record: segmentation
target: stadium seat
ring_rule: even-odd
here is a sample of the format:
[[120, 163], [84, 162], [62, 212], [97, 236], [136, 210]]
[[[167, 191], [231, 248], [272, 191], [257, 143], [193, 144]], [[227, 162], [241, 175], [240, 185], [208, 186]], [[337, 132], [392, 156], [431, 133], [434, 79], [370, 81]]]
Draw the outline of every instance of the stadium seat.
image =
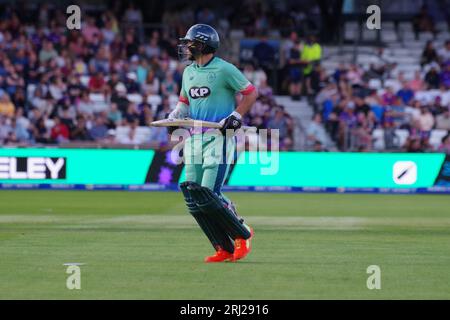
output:
[[89, 95], [89, 99], [90, 101], [95, 103], [100, 102], [105, 102], [105, 96], [103, 94], [97, 93], [90, 93]]
[[139, 104], [142, 103], [143, 99], [142, 95], [140, 94], [134, 93], [136, 94], [127, 94], [127, 97], [129, 101], [135, 103], [135, 104]]
[[436, 36], [436, 40], [444, 41], [444, 42], [448, 40], [449, 38], [450, 40], [450, 32], [446, 31], [445, 32], [441, 32]]
[[448, 131], [446, 130], [445, 130], [436, 129], [431, 131], [430, 137], [429, 141], [431, 145], [432, 145], [434, 149], [437, 149], [442, 142], [442, 138], [447, 135]]
[[148, 127], [141, 126], [136, 129], [136, 138], [138, 142], [139, 143], [143, 143], [150, 142], [150, 139], [151, 129]]
[[426, 41], [422, 41], [418, 40], [419, 41], [405, 41], [404, 44], [405, 47], [408, 48], [418, 49], [422, 51], [426, 44]]
[[385, 32], [384, 28], [382, 33], [381, 31], [381, 40], [385, 42], [394, 42], [398, 41], [397, 34], [394, 30], [386, 30]]
[[370, 79], [368, 83], [369, 88], [374, 89], [381, 89], [382, 85], [382, 83], [380, 79]]
[[383, 21], [381, 26], [383, 31], [395, 31], [395, 23], [391, 21], [385, 21], [384, 23]]
[[374, 55], [361, 54], [357, 56], [357, 63], [360, 64], [370, 66], [370, 64], [374, 63], [378, 63], [380, 62], [380, 58], [379, 57]]
[[413, 41], [415, 40], [415, 34], [411, 31], [402, 31], [401, 34], [401, 38], [404, 42]]
[[118, 126], [116, 129], [116, 137], [123, 136], [124, 136], [128, 135], [130, 128], [131, 127], [125, 126]]
[[400, 22], [398, 26], [399, 31], [411, 31], [411, 32], [413, 31], [413, 27], [411, 22]]
[[365, 28], [363, 30], [362, 36], [363, 40], [368, 41], [375, 41], [377, 38], [378, 30], [372, 30]]
[[435, 24], [435, 28], [438, 32], [439, 30], [439, 34], [444, 33], [444, 34], [448, 32], [448, 25], [446, 21], [440, 21]]
[[382, 88], [377, 90], [377, 95], [381, 97], [382, 95], [383, 97], [383, 95], [386, 91], [383, 87]]
[[402, 85], [398, 80], [394, 79], [387, 79], [386, 81], [385, 79], [384, 85], [387, 89], [387, 87], [391, 87], [395, 93], [401, 89], [402, 87]]
[[405, 129], [398, 129], [396, 130], [395, 131], [395, 135], [396, 137], [395, 142], [396, 146], [400, 148], [404, 146], [409, 135], [409, 131]]
[[46, 128], [49, 130], [51, 130], [51, 129], [55, 124], [54, 120], [50, 119], [51, 118], [46, 118], [44, 123]]
[[344, 26], [344, 40], [353, 41], [357, 39], [358, 37], [358, 24], [355, 22], [346, 22]]
[[433, 33], [429, 32], [420, 32], [419, 35], [419, 39], [423, 41], [433, 40], [434, 38], [434, 37]]
[[440, 96], [442, 100], [441, 99], [441, 104], [444, 105], [450, 106], [450, 91], [441, 92], [441, 90], [439, 96]]
[[84, 75], [80, 77], [80, 81], [83, 86], [88, 87], [88, 85], [90, 77], [85, 75]]
[[440, 91], [438, 90], [426, 90], [422, 91], [417, 91], [414, 98], [423, 103], [430, 103], [434, 102], [437, 96], [440, 96]]
[[147, 103], [149, 103], [152, 107], [152, 111], [155, 112], [159, 104], [160, 105], [162, 103], [162, 99], [161, 96], [157, 95], [151, 95], [147, 97]]
[[109, 106], [109, 105], [106, 100], [104, 95], [103, 94], [95, 93], [90, 93], [89, 96], [90, 101], [93, 102], [93, 112], [96, 113], [102, 112], [108, 110]]
[[413, 64], [418, 65], [420, 62], [420, 57], [418, 56], [406, 55], [404, 56], [397, 56], [393, 57], [394, 61], [400, 65], [411, 65]]
[[384, 134], [384, 130], [382, 129], [375, 129], [372, 133], [373, 142], [373, 146], [374, 150], [384, 150], [385, 148]]

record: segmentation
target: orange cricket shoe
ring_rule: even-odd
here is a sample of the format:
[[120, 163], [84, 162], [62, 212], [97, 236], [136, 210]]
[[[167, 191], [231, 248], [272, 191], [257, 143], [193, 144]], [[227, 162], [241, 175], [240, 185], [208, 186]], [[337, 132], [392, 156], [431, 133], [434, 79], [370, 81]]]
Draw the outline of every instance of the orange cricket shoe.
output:
[[206, 257], [205, 260], [206, 263], [222, 262], [227, 261], [232, 261], [233, 259], [233, 254], [229, 252], [222, 249], [223, 248], [218, 248], [218, 249], [214, 255]]
[[246, 239], [240, 238], [235, 239], [235, 250], [234, 252], [232, 261], [236, 261], [244, 258], [251, 250], [251, 241], [253, 237], [254, 233], [253, 229], [251, 227], [250, 229], [250, 234], [251, 234], [250, 238]]

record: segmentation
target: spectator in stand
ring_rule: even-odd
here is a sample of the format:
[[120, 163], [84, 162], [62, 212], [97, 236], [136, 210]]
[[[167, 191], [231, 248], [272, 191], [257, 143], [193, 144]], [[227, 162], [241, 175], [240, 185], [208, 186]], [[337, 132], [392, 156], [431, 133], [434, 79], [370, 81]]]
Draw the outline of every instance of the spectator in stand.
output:
[[307, 36], [307, 40], [303, 47], [301, 54], [301, 61], [305, 66], [303, 69], [303, 74], [305, 78], [306, 91], [308, 95], [314, 94], [311, 87], [311, 81], [310, 77], [315, 65], [319, 63], [322, 57], [322, 50], [321, 45], [317, 42], [317, 38], [313, 35]]
[[156, 37], [152, 37], [149, 42], [145, 47], [145, 54], [147, 58], [159, 57], [161, 52], [161, 50], [159, 46], [158, 45], [158, 40]]
[[13, 117], [15, 112], [15, 107], [7, 93], [3, 92], [0, 96], [0, 116], [3, 115], [9, 117]]
[[440, 85], [440, 78], [438, 70], [438, 66], [435, 64], [433, 64], [430, 69], [426, 74], [425, 76], [425, 80], [428, 89], [438, 89]]
[[417, 153], [418, 152], [422, 152], [422, 147], [421, 142], [419, 137], [415, 136], [409, 136], [406, 141], [403, 147], [404, 151], [407, 152]]
[[262, 79], [259, 85], [258, 90], [259, 95], [264, 96], [272, 97], [273, 93], [273, 89], [267, 84], [267, 79]]
[[98, 142], [102, 140], [107, 136], [108, 128], [105, 123], [105, 117], [102, 113], [95, 118], [94, 126], [93, 124], [92, 128], [88, 131], [90, 136], [94, 141]]
[[279, 130], [279, 136], [280, 140], [282, 140], [288, 137], [288, 124], [283, 110], [279, 108], [276, 109], [274, 118], [269, 121], [267, 125], [267, 128], [271, 130], [275, 129]]
[[166, 75], [165, 79], [162, 81], [161, 86], [161, 93], [165, 96], [173, 95], [177, 95], [179, 91], [179, 89], [177, 83], [174, 81], [172, 72], [167, 72]]
[[258, 42], [253, 49], [253, 56], [258, 67], [262, 68], [266, 74], [270, 74], [275, 65], [275, 49], [269, 44], [268, 39], [266, 34], [261, 37], [259, 44]]
[[76, 126], [73, 131], [72, 129], [71, 136], [71, 140], [76, 141], [88, 141], [92, 140], [92, 139], [86, 126], [86, 121], [83, 116], [78, 116]]
[[159, 120], [162, 119], [167, 118], [167, 117], [171, 110], [172, 109], [170, 105], [169, 98], [168, 96], [163, 96], [162, 101], [163, 102], [159, 105], [158, 106], [156, 110], [156, 115], [155, 120]]
[[129, 102], [128, 98], [127, 97], [127, 90], [124, 84], [120, 82], [114, 87], [114, 90], [111, 97], [111, 102], [117, 104], [119, 110], [124, 114], [128, 108]]
[[439, 50], [438, 49], [438, 53], [439, 59], [441, 63], [445, 63], [450, 61], [450, 40], [448, 40], [445, 42], [445, 46]]
[[88, 85], [89, 90], [94, 93], [102, 93], [105, 91], [106, 81], [105, 83], [103, 72], [99, 71], [98, 70], [95, 74], [90, 77]]
[[429, 13], [428, 12], [428, 7], [424, 4], [421, 8], [419, 13], [413, 18], [413, 23], [414, 31], [416, 34], [416, 39], [417, 37], [419, 32], [435, 32], [434, 23], [433, 19]]
[[302, 46], [296, 32], [292, 32], [291, 35], [291, 45], [286, 53], [287, 68], [289, 76], [289, 93], [294, 100], [299, 100], [302, 92], [303, 70], [303, 64], [301, 60], [301, 56]]
[[315, 94], [319, 93], [321, 89], [325, 87], [327, 85], [328, 79], [329, 78], [325, 70], [320, 64], [316, 64], [313, 69], [312, 73], [311, 74], [311, 88]]
[[10, 119], [0, 114], [0, 143], [4, 143], [3, 142], [8, 136], [12, 129], [10, 123]]
[[94, 103], [90, 100], [89, 93], [87, 90], [83, 90], [85, 91], [82, 91], [81, 96], [76, 102], [76, 108], [78, 113], [83, 114], [93, 114], [94, 110]]
[[27, 130], [29, 130], [31, 125], [31, 121], [26, 117], [24, 115], [24, 111], [23, 107], [20, 107], [16, 109], [15, 119], [16, 119], [18, 124]]
[[389, 112], [387, 112], [385, 122], [384, 120], [382, 124], [383, 130], [383, 135], [385, 147], [386, 150], [391, 150], [395, 148], [395, 142], [394, 144], [395, 134], [395, 130], [396, 130], [394, 121], [393, 120], [390, 116]]
[[[287, 65], [288, 62], [291, 57], [291, 50], [295, 47], [297, 43], [300, 43], [299, 39], [298, 34], [296, 31], [292, 31], [289, 36], [284, 42], [281, 49], [281, 62], [283, 66]], [[300, 50], [299, 52], [298, 59], [300, 58]]]
[[58, 54], [54, 48], [52, 41], [44, 40], [42, 49], [40, 50], [39, 55], [39, 61], [42, 63], [44, 63], [58, 56]]
[[322, 145], [323, 144], [319, 141], [315, 141], [315, 143], [314, 143], [312, 151], [317, 152], [323, 152], [328, 150]]
[[415, 120], [421, 133], [421, 136], [429, 136], [430, 133], [434, 126], [435, 121], [433, 116], [428, 107], [424, 106], [421, 108], [421, 112], [420, 114]]
[[443, 69], [440, 74], [440, 85], [444, 87], [445, 90], [449, 90], [450, 88], [450, 61], [449, 61], [444, 64], [443, 65]]
[[439, 58], [436, 50], [435, 49], [432, 41], [428, 41], [426, 44], [426, 45], [422, 54], [420, 62], [422, 67], [429, 64], [433, 62], [439, 62]]
[[445, 108], [443, 112], [436, 117], [436, 129], [445, 130], [450, 131], [450, 109], [449, 111], [450, 106], [446, 108]]
[[447, 135], [442, 138], [440, 146], [438, 147], [438, 151], [441, 152], [446, 153], [444, 154], [450, 155], [450, 133], [447, 134]]
[[351, 86], [359, 85], [363, 84], [362, 83], [363, 70], [359, 68], [356, 64], [352, 64], [350, 67], [350, 68], [346, 74], [346, 77]]
[[96, 38], [100, 35], [100, 31], [98, 28], [95, 24], [95, 19], [92, 17], [86, 17], [86, 23], [82, 26], [81, 30], [83, 37], [89, 44], [94, 42]]
[[122, 114], [118, 109], [117, 103], [111, 103], [110, 108], [107, 115], [107, 124], [108, 128], [113, 129], [114, 129], [118, 126], [119, 126], [122, 120]]
[[415, 92], [422, 90], [425, 88], [425, 84], [421, 76], [421, 72], [419, 71], [415, 71], [414, 76], [414, 77], [409, 83], [408, 82], [409, 88]]
[[124, 83], [128, 94], [140, 93], [140, 89], [139, 84], [137, 80], [137, 76], [135, 72], [128, 72]]
[[128, 7], [126, 11], [125, 12], [123, 19], [126, 22], [132, 24], [140, 25], [143, 23], [143, 19], [141, 10], [137, 8], [136, 7], [133, 2], [130, 2]]
[[147, 75], [146, 81], [143, 85], [142, 88], [142, 92], [146, 95], [157, 95], [159, 92], [160, 87], [160, 83], [159, 79], [155, 76], [155, 72], [151, 69], [150, 69]]
[[[81, 142], [88, 138], [85, 131], [95, 126], [97, 114], [103, 107], [95, 94], [104, 94], [104, 105], [110, 127], [120, 124], [127, 113], [129, 103], [127, 94], [133, 94], [133, 100], [159, 94], [162, 80], [169, 82], [169, 90], [164, 90], [164, 94], [178, 94], [184, 66], [177, 61], [177, 36], [186, 31], [186, 26], [194, 23], [195, 17], [193, 10], [188, 8], [162, 16], [169, 23], [160, 36], [159, 30], [152, 32], [150, 39], [144, 39], [142, 31], [142, 13], [132, 3], [122, 15], [117, 5], [111, 10], [104, 11], [98, 17], [88, 16], [84, 18], [81, 32], [65, 32], [64, 8], [57, 4], [40, 6], [36, 21], [25, 21], [31, 12], [27, 8], [12, 4], [0, 27], [0, 91], [9, 95], [13, 109], [5, 101], [0, 102], [1, 113], [8, 114], [8, 118], [2, 122], [0, 130], [5, 132], [4, 138], [10, 143], [20, 140], [24, 134], [11, 133], [10, 126], [16, 105], [24, 109], [16, 119], [17, 126], [30, 129], [30, 143], [56, 143], [75, 139]], [[254, 81], [263, 96], [268, 97], [267, 109], [262, 114], [249, 118], [256, 121], [262, 129], [275, 117], [273, 91], [267, 84], [267, 75], [257, 69], [254, 73]], [[267, 16], [268, 8], [249, 5], [246, 14], [250, 31], [268, 31], [273, 21]], [[261, 52], [257, 49], [256, 56], [264, 67], [272, 67], [276, 54], [271, 47], [263, 46]], [[292, 119], [285, 114], [289, 135], [283, 142], [283, 148], [293, 146]], [[145, 108], [140, 111], [140, 124], [146, 124], [151, 118], [151, 113]], [[218, 21], [226, 41], [226, 32], [233, 24], [223, 18]], [[200, 20], [210, 22], [215, 13], [208, 9]], [[165, 98], [165, 103], [158, 116], [163, 116], [172, 109]], [[123, 23], [120, 29], [116, 13], [121, 15]], [[179, 87], [170, 90], [172, 80]], [[175, 72], [173, 79], [165, 74]], [[249, 12], [258, 12], [253, 18]], [[296, 21], [291, 27], [298, 27]], [[64, 128], [69, 130], [68, 138]], [[135, 74], [137, 80], [129, 76]]]
[[402, 88], [397, 92], [397, 96], [400, 98], [402, 103], [406, 105], [408, 105], [414, 97], [414, 92], [411, 88], [409, 84], [406, 81], [402, 83]]
[[313, 120], [310, 124], [306, 131], [307, 137], [307, 144], [311, 149], [318, 142], [320, 142], [321, 146], [326, 146], [327, 142], [327, 134], [323, 125], [322, 120], [322, 116], [318, 113], [313, 116]]
[[385, 106], [389, 106], [394, 105], [397, 99], [397, 97], [393, 91], [393, 89], [392, 87], [388, 87], [387, 86], [386, 91], [382, 96], [382, 105]]
[[139, 144], [138, 137], [136, 134], [136, 130], [138, 126], [138, 119], [136, 119], [136, 120], [130, 123], [129, 124], [128, 128], [129, 128], [128, 134], [125, 136], [120, 137], [117, 141], [118, 143], [125, 144]]
[[139, 112], [135, 103], [131, 102], [128, 106], [128, 108], [125, 114], [124, 113], [124, 118], [128, 124], [133, 123], [137, 120], [139, 120]]
[[139, 113], [139, 126], [149, 126], [149, 125], [153, 120], [153, 116], [151, 107], [148, 103], [144, 103], [140, 106]]
[[244, 66], [244, 68], [243, 73], [250, 82], [259, 89], [260, 88], [263, 81], [267, 83], [267, 76], [264, 71], [260, 68], [259, 67], [256, 71], [253, 63], [249, 63]]
[[150, 141], [160, 143], [158, 144], [163, 145], [167, 144], [168, 140], [167, 128], [163, 127], [151, 127], [150, 140], [149, 138]]
[[54, 123], [50, 133], [50, 137], [52, 141], [58, 143], [65, 142], [69, 141], [70, 131], [69, 133], [69, 128], [65, 124], [61, 122], [60, 118], [56, 115], [53, 119]]
[[75, 75], [71, 75], [69, 78], [69, 82], [67, 88], [67, 94], [70, 99], [71, 104], [75, 104], [77, 100], [81, 95], [83, 88], [84, 88], [80, 81], [79, 76]]
[[372, 150], [372, 134], [373, 128], [367, 117], [362, 113], [357, 113], [357, 122], [356, 127], [354, 130], [354, 141], [352, 141], [352, 149], [358, 148], [359, 152], [366, 152]]

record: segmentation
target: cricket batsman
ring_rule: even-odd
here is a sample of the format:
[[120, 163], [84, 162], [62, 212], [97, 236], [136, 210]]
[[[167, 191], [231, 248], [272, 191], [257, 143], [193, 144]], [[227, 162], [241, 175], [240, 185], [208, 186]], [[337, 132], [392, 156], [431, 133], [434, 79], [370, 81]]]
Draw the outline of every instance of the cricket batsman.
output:
[[[191, 60], [191, 64], [185, 68], [182, 80], [182, 86], [176, 108], [169, 114], [168, 119], [181, 119], [188, 117], [197, 120], [217, 122], [223, 126], [212, 134], [194, 128], [184, 146], [184, 155], [186, 179], [180, 186], [189, 212], [197, 222], [215, 249], [215, 254], [205, 258], [205, 262], [235, 261], [243, 258], [250, 252], [253, 230], [238, 216], [233, 203], [220, 191], [227, 176], [230, 164], [236, 155], [236, 138], [228, 133], [238, 130], [242, 124], [242, 118], [251, 108], [257, 97], [257, 90], [236, 67], [214, 55], [220, 44], [219, 35], [214, 28], [205, 24], [196, 24], [189, 29], [184, 37], [179, 39], [178, 51], [181, 61]], [[243, 97], [236, 107], [236, 93], [241, 93]], [[171, 126], [169, 133], [173, 133], [176, 128]]]

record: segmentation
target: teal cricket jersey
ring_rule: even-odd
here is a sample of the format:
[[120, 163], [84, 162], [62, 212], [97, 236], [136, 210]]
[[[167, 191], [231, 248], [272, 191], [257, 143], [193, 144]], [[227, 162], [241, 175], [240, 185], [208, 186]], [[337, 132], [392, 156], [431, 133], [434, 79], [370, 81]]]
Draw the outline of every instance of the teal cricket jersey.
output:
[[203, 66], [199, 66], [194, 62], [185, 68], [182, 80], [182, 86], [179, 100], [189, 105], [189, 111], [191, 119], [218, 122], [230, 115], [235, 109], [236, 105], [235, 96], [237, 92], [246, 94], [254, 90], [254, 86], [247, 80], [240, 70], [233, 65], [218, 57], [213, 57], [208, 63]]

